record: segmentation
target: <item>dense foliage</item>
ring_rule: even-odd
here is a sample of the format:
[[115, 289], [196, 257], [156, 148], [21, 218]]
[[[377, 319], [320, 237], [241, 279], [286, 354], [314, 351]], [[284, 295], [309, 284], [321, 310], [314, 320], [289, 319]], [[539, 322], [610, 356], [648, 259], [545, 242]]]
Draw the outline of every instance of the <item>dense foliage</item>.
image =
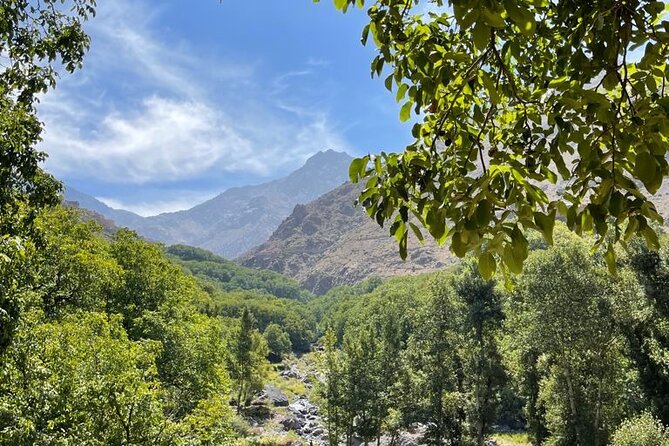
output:
[[[525, 271], [515, 278], [512, 291], [482, 279], [472, 258], [454, 271], [414, 278], [398, 278], [374, 287], [343, 287], [311, 303], [326, 332], [322, 365], [327, 378], [320, 388], [331, 431], [331, 444], [340, 439], [349, 444], [357, 437], [368, 443], [383, 435], [397, 436], [398, 431], [424, 425], [427, 444], [484, 444], [493, 429], [527, 430], [535, 445], [604, 445], [611, 441], [626, 445], [637, 431], [648, 431], [647, 436], [664, 435], [661, 422], [668, 423], [665, 389], [669, 382], [666, 302], [669, 288], [658, 287], [669, 270], [669, 251], [664, 247], [659, 253], [648, 250], [642, 241], [634, 241], [629, 252], [619, 254], [618, 276], [610, 276], [604, 258], [592, 256], [590, 241], [577, 237], [561, 224], [556, 227], [553, 246], [548, 246], [541, 237], [533, 237]], [[631, 419], [644, 411], [650, 411], [654, 418]]]
[[212, 298], [202, 303], [201, 308], [206, 314], [232, 318], [240, 318], [245, 310], [249, 310], [259, 331], [264, 332], [272, 325], [276, 325], [288, 335], [291, 348], [299, 353], [309, 351], [312, 343], [316, 341], [317, 333], [315, 318], [304, 304], [315, 297], [293, 280], [271, 271], [246, 268], [201, 249], [182, 245], [175, 245], [167, 248], [170, 257], [186, 271], [194, 276]]
[[56, 208], [39, 216], [35, 223], [42, 249], [26, 244], [21, 264], [15, 266], [23, 284], [19, 294], [21, 317], [13, 340], [3, 354], [0, 365], [0, 444], [15, 445], [130, 445], [226, 445], [234, 436], [232, 411], [230, 407], [231, 391], [240, 387], [254, 391], [261, 385], [266, 367], [267, 346], [261, 334], [249, 325], [243, 332], [254, 341], [249, 344], [239, 343], [240, 321], [205, 316], [200, 310], [211, 297], [166, 257], [160, 247], [143, 241], [130, 231], [120, 230], [110, 241], [95, 222], [82, 223], [76, 211]]
[[[367, 181], [359, 200], [380, 225], [388, 223], [404, 257], [411, 230], [422, 240], [420, 224], [440, 243], [450, 241], [452, 251], [460, 257], [474, 251], [485, 278], [493, 277], [498, 266], [518, 274], [528, 254], [526, 234], [531, 229], [538, 229], [550, 244], [555, 220], [559, 213], [575, 233], [594, 233], [598, 244], [604, 245], [610, 269], [615, 265], [615, 241], [629, 241], [634, 234], [644, 237], [650, 246], [657, 247], [657, 237], [650, 223], [662, 220], [651, 200], [668, 173], [669, 108], [667, 56], [669, 52], [669, 22], [664, 18], [665, 2], [650, 0], [606, 0], [594, 2], [563, 0], [489, 0], [477, 2], [462, 0], [333, 0], [337, 8], [345, 11], [351, 6], [368, 7], [369, 23], [363, 30], [362, 42], [373, 41], [378, 51], [371, 67], [373, 75], [385, 77], [385, 84], [403, 104], [400, 113], [402, 122], [417, 117], [412, 132], [415, 141], [402, 152], [357, 159], [350, 166], [351, 179]], [[564, 190], [557, 195], [547, 194], [545, 188], [552, 183]]]
[[42, 125], [36, 115], [35, 105], [39, 95], [55, 86], [58, 67], [71, 72], [80, 67], [90, 41], [82, 29], [82, 22], [94, 13], [95, 0], [45, 0], [37, 3], [23, 0], [2, 3], [0, 11], [0, 112], [0, 354], [8, 345], [19, 323], [21, 305], [20, 292], [23, 278], [15, 264], [21, 263], [26, 255], [24, 243], [34, 235], [32, 224], [40, 209], [57, 204], [60, 184], [41, 169], [40, 164], [47, 156], [35, 147], [41, 138]]
[[295, 300], [306, 301], [313, 297], [311, 293], [302, 288], [296, 281], [269, 270], [256, 270], [244, 267], [234, 262], [225, 259], [203, 249], [182, 245], [174, 245], [167, 248], [168, 255], [194, 275], [205, 282], [210, 281], [224, 291], [231, 291], [252, 290], [266, 293], [275, 297]]

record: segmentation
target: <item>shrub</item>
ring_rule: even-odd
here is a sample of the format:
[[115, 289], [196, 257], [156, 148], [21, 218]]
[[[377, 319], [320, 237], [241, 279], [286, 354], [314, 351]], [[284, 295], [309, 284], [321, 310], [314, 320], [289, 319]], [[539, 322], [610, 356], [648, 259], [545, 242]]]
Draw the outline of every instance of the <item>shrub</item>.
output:
[[665, 428], [654, 416], [647, 412], [633, 418], [625, 420], [617, 429], [612, 438], [611, 446], [669, 446], [669, 429]]

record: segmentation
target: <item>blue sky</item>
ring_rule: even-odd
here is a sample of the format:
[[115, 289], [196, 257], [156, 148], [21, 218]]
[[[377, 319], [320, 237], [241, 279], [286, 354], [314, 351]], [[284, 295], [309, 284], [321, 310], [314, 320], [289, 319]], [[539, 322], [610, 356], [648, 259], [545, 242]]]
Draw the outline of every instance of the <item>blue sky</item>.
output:
[[384, 150], [401, 150], [410, 140], [409, 128], [398, 121], [398, 107], [379, 79], [371, 79], [369, 66], [375, 50], [361, 46], [360, 35], [367, 14], [356, 10], [342, 16], [328, 0], [316, 5], [309, 0], [200, 0], [194, 1], [100, 0], [97, 17], [86, 25], [93, 43], [82, 71], [62, 78], [56, 90], [43, 97], [39, 113], [46, 126], [42, 148], [50, 155], [45, 167], [70, 186], [97, 197], [114, 207], [125, 208], [146, 215], [188, 208], [232, 186], [258, 183], [283, 175], [299, 167], [311, 154], [324, 149], [343, 150], [353, 155]]

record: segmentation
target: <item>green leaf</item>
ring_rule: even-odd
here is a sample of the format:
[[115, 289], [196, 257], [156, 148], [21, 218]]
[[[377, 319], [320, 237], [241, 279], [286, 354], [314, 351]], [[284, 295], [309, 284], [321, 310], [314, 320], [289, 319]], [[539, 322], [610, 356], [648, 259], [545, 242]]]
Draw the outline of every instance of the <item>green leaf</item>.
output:
[[483, 227], [487, 226], [492, 219], [493, 215], [493, 209], [492, 204], [489, 200], [485, 199], [478, 203], [475, 214], [476, 221], [479, 227]]
[[491, 280], [495, 276], [497, 266], [496, 261], [494, 257], [490, 252], [487, 252], [478, 257], [478, 267], [482, 277], [487, 281]]
[[417, 238], [420, 242], [422, 245], [424, 242], [424, 237], [420, 229], [417, 225], [412, 222], [409, 222], [409, 224], [412, 230]]
[[500, 13], [492, 11], [486, 8], [482, 9], [482, 16], [486, 23], [492, 27], [499, 28], [504, 28], [506, 25], [504, 18], [502, 17]]
[[392, 92], [393, 80], [393, 76], [392, 74], [388, 76], [387, 77], [384, 83], [387, 90], [391, 92]]
[[399, 242], [399, 250], [400, 256], [402, 260], [406, 260], [408, 252], [408, 233], [405, 231], [402, 237]]
[[504, 5], [508, 15], [511, 19], [518, 27], [523, 34], [530, 36], [534, 34], [536, 27], [536, 23], [532, 12], [524, 8], [519, 7], [515, 0], [505, 0]]
[[400, 113], [400, 118], [401, 122], [405, 122], [409, 120], [411, 115], [411, 109], [413, 105], [413, 101], [407, 101], [402, 107]]
[[603, 87], [608, 91], [612, 91], [613, 90], [619, 85], [617, 73], [615, 70], [612, 70], [607, 73], [602, 82]]
[[430, 233], [438, 242], [442, 243], [447, 233], [445, 220], [442, 214], [437, 210], [430, 208], [427, 213], [425, 221], [427, 229]]
[[654, 156], [647, 152], [642, 152], [637, 155], [634, 167], [634, 175], [641, 180], [647, 190], [653, 194], [657, 192], [662, 182], [662, 176], [659, 170], [659, 166]]
[[492, 104], [496, 106], [501, 102], [501, 99], [494, 82], [487, 73], [482, 71], [480, 75], [484, 85], [488, 93]]
[[407, 90], [409, 89], [409, 85], [404, 83], [399, 86], [396, 96], [396, 101], [399, 102], [405, 98]]
[[648, 226], [643, 230], [643, 235], [649, 248], [656, 251], [659, 250], [660, 246], [659, 240], [656, 232], [652, 227]]
[[334, 0], [334, 5], [336, 9], [343, 11], [345, 11], [348, 6], [348, 0]]
[[541, 232], [545, 240], [549, 245], [553, 245], [553, 234], [555, 222], [556, 215], [556, 211], [554, 209], [550, 215], [546, 215], [540, 212], [534, 212], [534, 219], [535, 223]]
[[480, 21], [476, 23], [476, 24], [472, 32], [473, 38], [474, 47], [479, 50], [482, 51], [489, 45], [490, 37], [491, 27]]
[[352, 161], [349, 167], [349, 177], [352, 183], [357, 183], [361, 177], [363, 177], [367, 168], [368, 161], [368, 157], [361, 158], [357, 158]]
[[517, 274], [522, 273], [522, 261], [519, 261], [514, 253], [514, 251], [511, 245], [505, 245], [503, 253], [502, 258], [505, 264], [512, 273]]
[[616, 275], [617, 271], [616, 257], [614, 248], [613, 244], [609, 244], [606, 253], [604, 254], [604, 258], [606, 262], [609, 271], [612, 275]]
[[451, 248], [454, 253], [460, 258], [462, 258], [466, 255], [467, 251], [467, 244], [462, 240], [462, 236], [460, 232], [456, 232], [452, 238]]

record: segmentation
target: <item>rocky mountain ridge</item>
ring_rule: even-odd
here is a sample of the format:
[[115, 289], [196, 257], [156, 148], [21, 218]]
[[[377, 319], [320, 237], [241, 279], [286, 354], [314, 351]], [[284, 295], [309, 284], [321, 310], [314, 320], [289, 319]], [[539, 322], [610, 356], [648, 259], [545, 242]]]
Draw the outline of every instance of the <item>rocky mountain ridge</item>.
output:
[[234, 258], [267, 240], [284, 219], [289, 216], [297, 204], [309, 202], [345, 182], [347, 178], [348, 166], [352, 158], [346, 153], [329, 150], [319, 152], [307, 160], [301, 168], [283, 178], [257, 185], [232, 188], [207, 201], [187, 210], [144, 218], [126, 211], [113, 209], [93, 198], [72, 189], [66, 190], [65, 200], [78, 202], [81, 207], [93, 210], [110, 219], [120, 226], [126, 226], [137, 231], [144, 238], [169, 244], [184, 244], [209, 250], [228, 259]]
[[356, 283], [370, 276], [389, 277], [399, 275], [424, 273], [441, 269], [454, 263], [456, 259], [446, 247], [441, 247], [429, 240], [422, 246], [414, 239], [410, 241], [407, 260], [401, 260], [395, 239], [388, 236], [387, 230], [378, 226], [376, 222], [369, 218], [363, 209], [353, 205], [362, 186], [346, 183], [306, 205], [297, 205], [290, 216], [281, 224], [268, 241], [246, 253], [238, 259], [245, 266], [262, 269], [270, 269], [296, 279], [309, 290], [321, 295], [331, 288], [339, 285]]

